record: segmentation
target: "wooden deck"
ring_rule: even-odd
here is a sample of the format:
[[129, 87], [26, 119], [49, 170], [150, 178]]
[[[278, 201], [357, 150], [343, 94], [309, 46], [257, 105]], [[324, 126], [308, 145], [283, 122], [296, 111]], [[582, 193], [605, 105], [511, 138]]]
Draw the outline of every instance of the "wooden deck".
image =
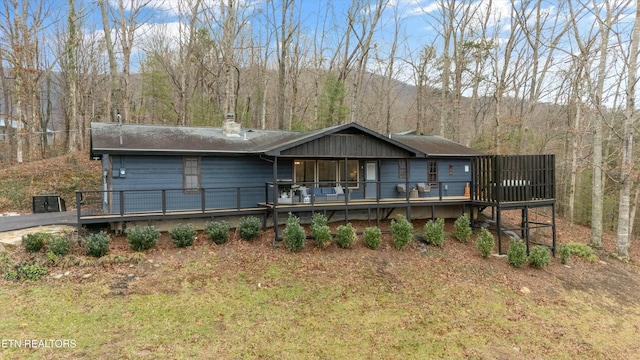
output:
[[407, 199], [403, 198], [362, 199], [343, 201], [336, 201], [320, 202], [312, 204], [308, 203], [278, 204], [277, 206], [273, 203], [259, 203], [260, 206], [272, 209], [284, 210], [289, 209], [294, 210], [304, 208], [343, 208], [346, 206], [350, 208], [361, 208], [383, 206], [383, 207], [396, 206], [422, 206], [441, 205], [448, 204], [453, 205], [458, 204], [462, 205], [471, 203], [471, 199], [466, 196], [443, 196], [442, 198], [436, 197], [414, 198]]

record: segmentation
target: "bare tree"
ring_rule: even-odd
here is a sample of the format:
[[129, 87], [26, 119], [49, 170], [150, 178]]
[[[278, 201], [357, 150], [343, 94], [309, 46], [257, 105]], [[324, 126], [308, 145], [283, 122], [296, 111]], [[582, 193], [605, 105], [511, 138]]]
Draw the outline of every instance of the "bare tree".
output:
[[130, 2], [125, 4], [124, 0], [118, 0], [117, 17], [117, 24], [116, 31], [119, 37], [122, 53], [122, 71], [121, 78], [122, 102], [122, 115], [125, 121], [130, 121], [131, 95], [131, 58], [136, 32], [143, 25], [152, 17], [152, 12], [147, 8], [151, 0], [127, 0]]
[[518, 117], [519, 121], [516, 125], [516, 131], [520, 134], [519, 138], [518, 151], [521, 153], [526, 151], [527, 138], [525, 131], [534, 118], [535, 109], [543, 97], [554, 89], [549, 87], [547, 79], [550, 71], [556, 60], [555, 52], [560, 48], [560, 41], [565, 40], [571, 24], [563, 18], [565, 12], [562, 8], [566, 2], [559, 3], [551, 9], [545, 7], [546, 3], [541, 0], [527, 0], [519, 2], [511, 0], [511, 4], [515, 8], [516, 19], [519, 27], [523, 30], [524, 38], [528, 46], [527, 50], [529, 54], [528, 58], [530, 62], [528, 70], [520, 73], [526, 76], [522, 77], [526, 82], [522, 88], [521, 96], [524, 102]]
[[34, 160], [42, 155], [41, 139], [40, 133], [47, 130], [41, 128], [41, 118], [40, 93], [44, 80], [49, 74], [49, 70], [42, 68], [40, 60], [44, 49], [43, 43], [40, 37], [45, 29], [44, 21], [49, 15], [49, 9], [43, 0], [37, 2], [25, 0], [4, 0], [0, 14], [0, 46], [7, 62], [10, 66], [9, 73], [13, 80], [13, 97], [17, 130], [16, 161], [21, 164], [24, 160], [24, 148], [26, 144], [26, 154], [27, 160]]
[[117, 116], [122, 105], [121, 103], [120, 88], [118, 81], [118, 67], [115, 55], [114, 46], [111, 36], [111, 31], [110, 20], [106, 0], [98, 0], [98, 4], [100, 9], [101, 19], [103, 28], [105, 47], [107, 52], [109, 65], [109, 73], [110, 77], [109, 86], [110, 91], [107, 94], [106, 102], [107, 112], [111, 114], [108, 120], [114, 121], [114, 120], [118, 119]]
[[78, 46], [76, 25], [77, 19], [75, 9], [75, 0], [68, 0], [68, 35], [65, 48], [66, 52], [67, 67], [66, 92], [68, 102], [65, 113], [67, 120], [65, 123], [66, 136], [65, 137], [66, 148], [70, 151], [78, 150], [79, 145], [78, 137], [80, 126], [78, 119], [77, 80], [76, 56], [75, 52]]
[[9, 145], [9, 150], [7, 156], [7, 164], [13, 164], [14, 158], [14, 152], [17, 152], [13, 126], [13, 110], [11, 104], [11, 96], [12, 92], [10, 89], [10, 82], [4, 67], [4, 59], [6, 58], [4, 54], [4, 46], [0, 46], [0, 85], [2, 89], [2, 99], [3, 97], [2, 105], [3, 105], [1, 114], [4, 121], [4, 135]]
[[633, 181], [634, 168], [633, 147], [636, 114], [635, 103], [638, 63], [638, 47], [640, 40], [640, 7], [636, 5], [636, 11], [630, 47], [628, 54], [626, 63], [627, 69], [627, 76], [626, 80], [627, 86], [622, 139], [622, 161], [620, 169], [620, 190], [618, 212], [618, 221], [616, 245], [616, 255], [623, 260], [629, 260], [630, 217], [630, 200]]
[[[270, 0], [271, 12], [272, 18], [270, 21], [274, 31], [276, 41], [277, 71], [276, 102], [276, 115], [278, 128], [283, 129], [287, 128], [287, 119], [285, 115], [285, 95], [287, 86], [286, 81], [286, 76], [288, 59], [291, 46], [300, 23], [294, 18], [295, 8], [295, 0], [282, 0], [280, 8], [276, 11], [276, 4], [274, 0]], [[277, 18], [278, 13], [281, 16]]]
[[358, 110], [358, 98], [363, 76], [367, 63], [372, 40], [375, 30], [380, 19], [390, 0], [375, 0], [373, 11], [362, 3], [357, 0], [353, 0], [352, 7], [357, 6], [349, 11], [349, 31], [353, 32], [357, 42], [356, 49], [360, 50], [356, 60], [356, 71], [351, 90], [351, 106], [350, 121], [355, 123]]
[[518, 27], [515, 21], [515, 15], [512, 7], [511, 14], [511, 20], [510, 27], [512, 29], [504, 47], [496, 47], [491, 55], [492, 59], [492, 67], [493, 97], [494, 109], [492, 117], [495, 125], [495, 130], [493, 133], [494, 139], [493, 144], [495, 153], [502, 154], [502, 145], [501, 134], [503, 119], [502, 109], [504, 96], [507, 91], [507, 87], [514, 75], [513, 71], [518, 68], [511, 63], [515, 50], [520, 44], [522, 40], [522, 31]]
[[[610, 0], [606, 0], [598, 5], [595, 0], [590, 4], [595, 11], [590, 12], [595, 17], [598, 28], [597, 34], [599, 45], [597, 51], [598, 64], [594, 79], [587, 82], [589, 89], [588, 93], [589, 98], [595, 109], [593, 128], [592, 177], [591, 231], [590, 245], [597, 248], [602, 247], [603, 224], [603, 201], [605, 192], [603, 178], [604, 171], [603, 150], [603, 127], [611, 113], [605, 106], [605, 99], [603, 99], [605, 81], [608, 76], [609, 42], [612, 26], [628, 5], [629, 0], [614, 7]], [[577, 39], [578, 38], [576, 16], [572, 16]], [[604, 18], [598, 10], [600, 5], [604, 10]], [[587, 44], [591, 42], [591, 38], [586, 40]]]

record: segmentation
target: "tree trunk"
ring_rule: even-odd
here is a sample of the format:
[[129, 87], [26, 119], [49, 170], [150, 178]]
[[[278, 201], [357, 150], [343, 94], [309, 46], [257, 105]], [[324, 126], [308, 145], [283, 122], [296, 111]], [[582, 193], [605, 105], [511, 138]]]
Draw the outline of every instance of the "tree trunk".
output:
[[78, 149], [77, 139], [79, 128], [77, 113], [77, 89], [76, 87], [77, 83], [76, 76], [77, 72], [76, 65], [75, 53], [77, 45], [76, 28], [75, 0], [68, 0], [69, 9], [68, 22], [69, 30], [68, 39], [66, 48], [67, 60], [67, 77], [66, 75], [68, 93], [67, 124], [66, 128], [67, 130], [66, 138], [67, 148], [70, 152]]
[[580, 143], [580, 137], [581, 109], [580, 97], [578, 89], [580, 85], [578, 84], [582, 70], [576, 72], [577, 80], [574, 86], [574, 99], [573, 101], [575, 109], [572, 134], [571, 139], [571, 158], [570, 179], [569, 200], [568, 205], [569, 213], [568, 217], [571, 224], [574, 225], [574, 216], [575, 200], [578, 165], [578, 154]]
[[606, 113], [602, 100], [605, 79], [607, 75], [607, 57], [612, 15], [609, 1], [605, 1], [606, 10], [606, 17], [603, 23], [598, 17], [600, 37], [599, 61], [597, 77], [598, 77], [594, 95], [594, 102], [597, 110], [597, 114], [594, 118], [594, 130], [592, 164], [592, 202], [591, 225], [591, 233], [590, 246], [597, 248], [602, 248], [603, 222], [603, 201], [604, 197], [603, 174], [603, 129], [604, 117]]
[[[109, 23], [109, 17], [105, 2], [107, 0], [99, 0], [98, 2], [100, 9], [105, 41], [105, 45], [107, 52], [110, 72], [109, 89], [106, 100], [106, 112], [110, 114], [108, 121], [119, 120], [118, 115], [119, 111], [117, 101], [117, 93], [119, 92], [118, 79], [118, 73], [116, 60], [113, 47], [113, 43], [111, 37], [111, 29]], [[112, 102], [116, 101], [115, 107]]]
[[640, 6], [637, 5], [634, 23], [633, 32], [627, 65], [628, 69], [626, 102], [624, 115], [625, 119], [623, 132], [622, 155], [622, 162], [621, 167], [617, 238], [616, 243], [616, 255], [623, 260], [629, 260], [630, 214], [630, 198], [632, 186], [633, 160], [633, 149], [635, 114], [635, 90], [638, 62], [638, 43], [640, 40]]

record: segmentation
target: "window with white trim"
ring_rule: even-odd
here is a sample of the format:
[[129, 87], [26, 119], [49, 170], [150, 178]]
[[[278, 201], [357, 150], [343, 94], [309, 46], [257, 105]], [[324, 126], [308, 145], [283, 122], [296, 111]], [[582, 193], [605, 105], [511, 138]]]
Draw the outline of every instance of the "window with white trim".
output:
[[185, 157], [183, 160], [183, 188], [185, 192], [192, 192], [197, 191], [200, 187], [201, 181], [200, 183], [201, 176], [200, 157]]
[[437, 187], [438, 185], [438, 165], [437, 161], [433, 160], [429, 160], [428, 162], [428, 166], [427, 173], [428, 184], [433, 187]]

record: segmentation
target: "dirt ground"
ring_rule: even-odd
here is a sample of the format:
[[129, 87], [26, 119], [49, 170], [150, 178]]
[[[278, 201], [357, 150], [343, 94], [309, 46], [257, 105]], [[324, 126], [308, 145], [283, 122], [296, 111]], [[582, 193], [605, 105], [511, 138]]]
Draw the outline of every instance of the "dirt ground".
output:
[[[571, 257], [569, 265], [562, 265], [558, 256], [552, 259], [550, 265], [541, 270], [526, 266], [521, 269], [515, 269], [508, 265], [506, 259], [493, 255], [489, 267], [472, 242], [464, 244], [450, 238], [446, 239], [444, 247], [435, 251], [436, 256], [449, 264], [450, 273], [438, 275], [462, 281], [485, 282], [487, 277], [515, 291], [535, 291], [541, 301], [555, 301], [555, 294], [561, 289], [603, 293], [618, 304], [635, 305], [640, 301], [640, 260], [635, 242], [631, 246], [631, 259], [627, 264], [611, 256], [615, 248], [614, 234], [607, 234], [603, 240], [604, 248], [596, 251], [598, 261], [591, 263], [575, 256]], [[261, 233], [260, 237], [249, 242], [237, 238], [231, 229], [230, 240], [226, 244], [216, 245], [209, 241], [206, 235], [200, 231], [193, 246], [186, 248], [176, 248], [167, 233], [162, 233], [155, 247], [144, 252], [144, 266], [133, 267], [127, 263], [113, 265], [69, 268], [56, 267], [50, 268], [49, 282], [57, 275], [64, 274], [72, 281], [82, 282], [89, 276], [100, 272], [102, 276], [112, 277], [112, 289], [116, 295], [131, 291], [126, 283], [134, 278], [138, 279], [134, 292], [148, 293], [170, 285], [164, 284], [162, 278], [154, 274], [159, 267], [177, 269], [192, 261], [207, 263], [215, 251], [219, 260], [224, 262], [224, 269], [230, 273], [251, 273], [252, 264], [258, 259], [276, 262], [288, 253], [281, 242], [274, 242], [273, 230], [269, 229]], [[299, 256], [309, 260], [310, 271], [317, 271], [320, 265], [312, 260], [314, 256], [331, 256], [344, 262], [346, 273], [350, 263], [356, 261], [366, 261], [377, 267], [379, 276], [386, 276], [393, 282], [393, 272], [387, 271], [390, 264], [419, 260], [416, 254], [434, 252], [434, 247], [417, 241], [412, 242], [405, 251], [398, 251], [393, 247], [388, 222], [381, 222], [383, 232], [381, 248], [375, 251], [366, 248], [361, 238], [354, 248], [348, 251], [332, 246], [325, 250], [318, 250], [312, 240], [307, 241]], [[572, 242], [589, 243], [590, 229], [557, 219], [557, 244]], [[130, 257], [132, 253], [124, 236], [113, 236], [110, 245], [110, 254]], [[22, 247], [5, 246], [16, 260], [30, 260], [34, 255], [25, 253]], [[356, 231], [362, 231], [370, 224], [366, 221], [353, 221]], [[508, 223], [517, 223], [518, 217], [508, 214], [502, 218]], [[81, 247], [76, 246], [72, 254], [80, 258], [84, 255]], [[453, 221], [448, 221], [444, 230], [453, 234]], [[426, 221], [413, 221], [414, 228], [421, 228]], [[330, 224], [333, 234], [341, 222]], [[333, 269], [335, 276], [340, 276], [341, 269]], [[611, 311], [619, 311], [614, 306]]]

